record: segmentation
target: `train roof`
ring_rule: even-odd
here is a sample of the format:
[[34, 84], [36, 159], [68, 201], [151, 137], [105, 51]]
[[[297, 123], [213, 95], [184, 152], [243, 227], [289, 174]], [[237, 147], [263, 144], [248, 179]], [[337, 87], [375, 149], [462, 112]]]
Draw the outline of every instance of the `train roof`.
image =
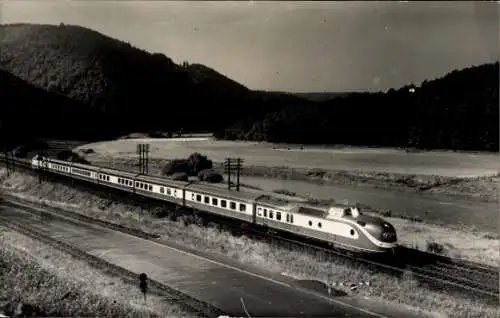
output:
[[71, 167], [82, 169], [90, 170], [92, 171], [96, 171], [102, 168], [100, 167], [89, 165], [83, 164], [72, 162], [74, 163], [70, 163], [71, 165]]
[[297, 213], [299, 213], [316, 217], [322, 218], [326, 218], [329, 214], [329, 212], [322, 207], [301, 206], [300, 206], [298, 206], [296, 210]]
[[71, 162], [60, 160], [59, 159], [47, 158], [47, 161], [58, 164], [65, 165], [70, 165], [71, 163]]
[[118, 175], [121, 177], [128, 178], [132, 179], [139, 175], [138, 173], [134, 172], [129, 172], [115, 169], [111, 169], [102, 167], [98, 167], [99, 172], [102, 173], [109, 174], [117, 176]]
[[[268, 191], [242, 186], [240, 186], [240, 191], [253, 194], [258, 198], [258, 203], [277, 205], [284, 205], [292, 203], [301, 202], [306, 202], [307, 199], [296, 197], [278, 193], [271, 193]], [[200, 184], [227, 190], [227, 183], [217, 183], [197, 182], [197, 184]], [[235, 190], [230, 191], [234, 192]]]
[[200, 191], [204, 193], [223, 196], [228, 198], [232, 198], [238, 200], [246, 200], [244, 201], [254, 200], [261, 196], [261, 194], [259, 194], [247, 191], [236, 191], [235, 189], [229, 190], [226, 188], [218, 186], [213, 186], [212, 184], [202, 183], [193, 183], [186, 186], [186, 190]]
[[180, 181], [172, 180], [160, 177], [147, 175], [137, 175], [136, 173], [137, 178], [136, 179], [141, 181], [154, 183], [166, 186], [170, 186], [179, 188], [183, 188], [185, 186], [190, 183], [184, 181]]
[[275, 193], [271, 193], [262, 191], [262, 196], [258, 199], [259, 203], [266, 205], [267, 204], [274, 206], [278, 206], [283, 209], [289, 209], [297, 204], [307, 202], [307, 199], [297, 197], [293, 197], [279, 194]]

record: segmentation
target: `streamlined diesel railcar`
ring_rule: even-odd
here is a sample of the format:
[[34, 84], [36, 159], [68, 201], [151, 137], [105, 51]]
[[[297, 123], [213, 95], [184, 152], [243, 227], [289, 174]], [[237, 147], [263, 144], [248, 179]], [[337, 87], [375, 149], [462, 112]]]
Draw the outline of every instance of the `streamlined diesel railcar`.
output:
[[328, 243], [333, 246], [356, 252], [367, 253], [377, 253], [392, 252], [397, 245], [397, 236], [395, 228], [389, 223], [381, 218], [364, 214], [355, 206], [336, 204], [326, 207], [313, 206], [297, 199], [269, 192], [247, 189], [239, 191], [231, 191], [220, 184], [211, 184], [203, 182], [191, 182], [175, 181], [165, 178], [150, 176], [114, 169], [104, 168], [37, 156], [32, 159], [32, 169], [45, 169], [51, 172], [117, 189], [195, 209], [247, 223], [254, 226], [259, 226], [278, 231], [291, 233], [295, 235]]

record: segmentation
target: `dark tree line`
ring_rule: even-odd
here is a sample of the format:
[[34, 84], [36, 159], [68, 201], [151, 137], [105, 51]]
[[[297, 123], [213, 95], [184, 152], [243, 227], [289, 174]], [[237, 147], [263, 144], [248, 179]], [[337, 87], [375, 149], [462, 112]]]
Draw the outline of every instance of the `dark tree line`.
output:
[[427, 149], [450, 149], [498, 151], [499, 139], [498, 79], [499, 67], [498, 62], [451, 72], [442, 78], [423, 82], [420, 87], [409, 85], [396, 90], [392, 89], [385, 93], [354, 93], [308, 107], [296, 108], [283, 108], [279, 111], [269, 113], [254, 121], [241, 121], [224, 130], [218, 132], [216, 137], [230, 139], [263, 140], [275, 142], [314, 144], [340, 144], [401, 147], [411, 147]]

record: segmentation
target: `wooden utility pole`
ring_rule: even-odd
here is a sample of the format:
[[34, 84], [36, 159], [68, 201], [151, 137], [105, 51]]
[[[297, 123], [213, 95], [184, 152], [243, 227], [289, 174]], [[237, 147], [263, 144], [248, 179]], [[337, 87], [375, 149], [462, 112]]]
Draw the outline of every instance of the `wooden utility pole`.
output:
[[243, 159], [239, 158], [226, 158], [224, 164], [225, 172], [228, 176], [228, 190], [231, 190], [232, 185], [231, 182], [231, 172], [235, 170], [236, 170], [236, 190], [239, 191], [240, 187], [240, 174], [241, 172]]
[[139, 169], [140, 169], [139, 173], [142, 174], [148, 174], [149, 170], [148, 168], [149, 166], [149, 153], [150, 145], [148, 144], [138, 144], [137, 147], [137, 153], [139, 156]]

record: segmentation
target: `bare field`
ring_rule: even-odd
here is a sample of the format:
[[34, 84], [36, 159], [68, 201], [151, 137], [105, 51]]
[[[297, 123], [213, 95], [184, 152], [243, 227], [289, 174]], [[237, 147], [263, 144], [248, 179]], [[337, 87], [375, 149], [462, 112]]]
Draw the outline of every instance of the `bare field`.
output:
[[227, 157], [242, 157], [249, 166], [284, 167], [295, 169], [307, 169], [314, 168], [332, 171], [358, 171], [401, 174], [434, 175], [449, 177], [474, 177], [498, 174], [499, 163], [497, 155], [492, 154], [441, 152], [431, 152], [409, 153], [402, 150], [390, 149], [356, 148], [325, 149], [317, 148], [287, 148], [267, 143], [226, 141], [219, 141], [208, 138], [192, 139], [143, 139], [116, 140], [85, 145], [78, 148], [91, 148], [99, 154], [123, 157], [136, 155], [136, 144], [148, 142], [151, 146], [151, 157], [168, 159], [188, 157], [192, 152], [200, 152], [216, 162], [221, 162]]
[[108, 161], [112, 159], [127, 160], [137, 160], [136, 143], [150, 143], [150, 159], [155, 160], [168, 160], [187, 157], [194, 152], [199, 152], [213, 160], [217, 168], [222, 169], [221, 164], [226, 157], [240, 157], [244, 159], [244, 168], [242, 175], [306, 181], [310, 182], [404, 190], [482, 200], [491, 202], [498, 200], [499, 165], [498, 156], [491, 154], [440, 152], [407, 153], [402, 150], [361, 148], [288, 150], [273, 149], [273, 145], [265, 143], [247, 142], [216, 141], [208, 139], [130, 139], [96, 143], [78, 146], [75, 150], [93, 149], [95, 153], [85, 155], [89, 161]]
[[[163, 240], [170, 241], [196, 249], [229, 258], [243, 265], [254, 266], [278, 273], [326, 282], [344, 283], [346, 286], [338, 288], [354, 297], [366, 297], [382, 303], [416, 308], [424, 317], [429, 312], [441, 313], [449, 317], [498, 317], [499, 307], [485, 305], [477, 300], [465, 299], [459, 295], [451, 296], [431, 291], [411, 278], [411, 272], [402, 279], [363, 269], [356, 268], [342, 260], [326, 262], [317, 255], [312, 255], [257, 241], [244, 236], [237, 237], [213, 225], [202, 227], [192, 223], [188, 218], [173, 221], [151, 217], [151, 210], [135, 206], [129, 205], [82, 192], [60, 184], [38, 184], [37, 178], [16, 173], [7, 178], [4, 169], [0, 176], [0, 187], [14, 195], [30, 201], [62, 208], [93, 217], [160, 235]], [[357, 284], [370, 281], [370, 286], [361, 285], [354, 291], [347, 287], [352, 283]], [[469, 256], [476, 257], [483, 255], [484, 251], [471, 249]], [[400, 234], [410, 242], [416, 233], [405, 232]], [[489, 253], [492, 262], [498, 262], [498, 253]], [[411, 227], [412, 224], [402, 220], [398, 227], [405, 226]], [[463, 241], [471, 240], [470, 234], [464, 233]], [[434, 233], [431, 226], [427, 230]], [[450, 236], [457, 233], [448, 232]], [[455, 242], [457, 247], [461, 242]]]
[[8, 314], [20, 309], [21, 305], [30, 305], [38, 311], [37, 316], [51, 316], [56, 317], [85, 316], [154, 317], [162, 316], [193, 317], [192, 313], [188, 313], [182, 310], [175, 304], [167, 304], [164, 300], [157, 296], [150, 295], [146, 305], [137, 286], [130, 286], [118, 278], [107, 275], [83, 262], [63, 252], [18, 233], [1, 227], [0, 236], [0, 260], [1, 268], [6, 270], [0, 271], [0, 307]]

